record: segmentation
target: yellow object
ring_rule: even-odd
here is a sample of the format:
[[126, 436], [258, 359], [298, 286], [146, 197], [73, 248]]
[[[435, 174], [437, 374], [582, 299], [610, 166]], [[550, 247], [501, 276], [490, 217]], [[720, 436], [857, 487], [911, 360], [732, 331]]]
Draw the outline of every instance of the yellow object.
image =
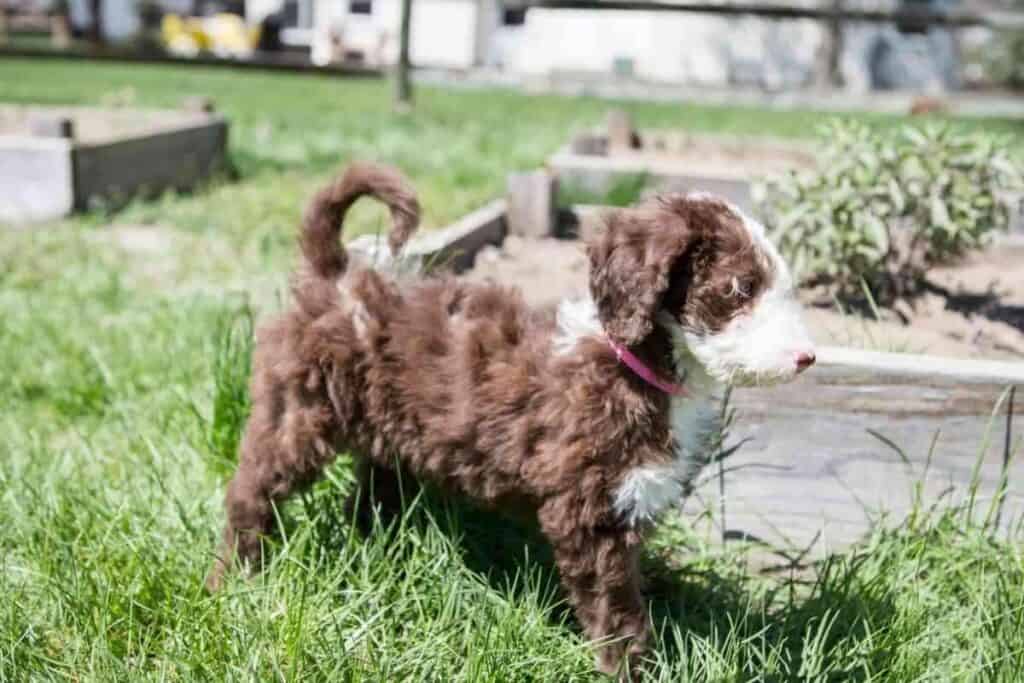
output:
[[205, 50], [222, 57], [247, 57], [252, 53], [259, 40], [259, 27], [248, 27], [243, 19], [236, 14], [220, 13], [209, 17], [184, 17], [174, 14], [164, 14], [161, 25], [161, 40], [169, 52], [179, 55], [193, 57]]

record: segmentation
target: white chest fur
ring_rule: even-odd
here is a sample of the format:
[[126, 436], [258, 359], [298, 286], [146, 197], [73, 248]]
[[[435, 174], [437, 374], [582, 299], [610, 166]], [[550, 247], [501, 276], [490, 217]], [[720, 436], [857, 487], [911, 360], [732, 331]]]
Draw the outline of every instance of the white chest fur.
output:
[[699, 395], [688, 397], [672, 397], [670, 409], [671, 430], [673, 442], [672, 459], [665, 463], [642, 465], [627, 472], [615, 493], [614, 506], [616, 511], [632, 525], [650, 521], [666, 508], [680, 501], [710, 456], [720, 428], [719, 407], [711, 395]]
[[[667, 507], [680, 501], [688, 488], [709, 458], [720, 431], [720, 404], [721, 386], [712, 380], [686, 350], [684, 334], [667, 320], [665, 324], [672, 334], [677, 366], [686, 369], [686, 384], [690, 396], [671, 398], [669, 418], [672, 440], [671, 459], [667, 462], [639, 466], [626, 473], [614, 494], [614, 509], [631, 524], [650, 521]], [[571, 353], [583, 337], [604, 335], [593, 300], [589, 298], [563, 301], [558, 312], [559, 333], [552, 342], [555, 352], [561, 354]]]
[[667, 507], [680, 501], [703, 467], [713, 455], [712, 449], [719, 440], [721, 429], [721, 397], [723, 387], [709, 376], [705, 370], [687, 350], [684, 331], [666, 316], [661, 322], [672, 336], [676, 367], [682, 369], [689, 395], [671, 398], [669, 418], [672, 440], [672, 458], [669, 462], [639, 466], [627, 472], [615, 493], [614, 506], [617, 512], [631, 524], [651, 521]]

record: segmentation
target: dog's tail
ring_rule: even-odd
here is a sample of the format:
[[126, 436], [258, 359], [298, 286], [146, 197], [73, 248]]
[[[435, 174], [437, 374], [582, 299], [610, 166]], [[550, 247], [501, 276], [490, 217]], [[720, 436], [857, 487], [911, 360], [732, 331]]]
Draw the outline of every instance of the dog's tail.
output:
[[389, 208], [392, 220], [388, 241], [392, 253], [395, 257], [419, 224], [420, 207], [416, 194], [407, 180], [397, 169], [372, 163], [354, 162], [330, 184], [318, 191], [308, 206], [304, 216], [300, 242], [303, 255], [315, 275], [327, 279], [336, 279], [346, 270], [349, 256], [339, 240], [344, 215], [356, 200], [367, 195], [375, 197]]

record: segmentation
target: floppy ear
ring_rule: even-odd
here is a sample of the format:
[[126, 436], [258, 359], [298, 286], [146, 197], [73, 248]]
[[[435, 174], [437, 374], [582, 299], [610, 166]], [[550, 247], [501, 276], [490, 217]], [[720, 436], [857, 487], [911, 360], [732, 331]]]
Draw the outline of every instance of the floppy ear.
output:
[[643, 341], [653, 330], [658, 309], [668, 288], [673, 269], [679, 259], [687, 257], [686, 252], [694, 240], [693, 232], [685, 220], [675, 212], [646, 208], [616, 210], [605, 217], [605, 229], [590, 242], [587, 249], [590, 262], [590, 290], [605, 332], [617, 342], [633, 347]]

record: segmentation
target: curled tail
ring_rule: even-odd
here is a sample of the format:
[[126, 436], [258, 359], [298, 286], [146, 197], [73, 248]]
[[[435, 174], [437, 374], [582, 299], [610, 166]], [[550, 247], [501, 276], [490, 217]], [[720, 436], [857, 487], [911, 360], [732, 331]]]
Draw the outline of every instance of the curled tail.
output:
[[344, 173], [327, 186], [318, 191], [309, 204], [304, 215], [300, 243], [303, 255], [315, 275], [327, 279], [336, 279], [346, 270], [348, 255], [339, 238], [344, 216], [353, 203], [362, 196], [373, 196], [389, 208], [393, 220], [388, 240], [392, 254], [396, 255], [418, 226], [420, 210], [418, 199], [410, 184], [396, 168], [371, 163], [357, 162], [350, 165]]

